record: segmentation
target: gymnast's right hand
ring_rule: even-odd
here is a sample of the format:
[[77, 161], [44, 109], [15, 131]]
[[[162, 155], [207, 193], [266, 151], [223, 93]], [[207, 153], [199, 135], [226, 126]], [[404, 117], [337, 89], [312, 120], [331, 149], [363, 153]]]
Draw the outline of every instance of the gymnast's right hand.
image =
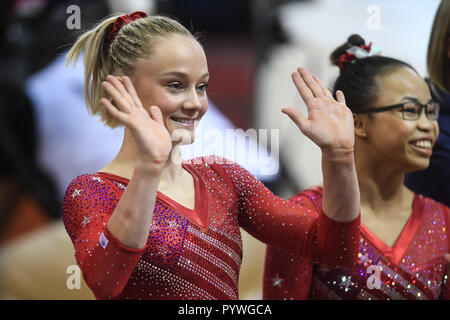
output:
[[170, 135], [164, 124], [161, 110], [158, 106], [144, 107], [141, 102], [129, 77], [125, 76], [121, 77], [118, 76], [108, 75], [106, 79], [102, 84], [103, 89], [110, 95], [114, 103], [105, 98], [100, 99], [101, 105], [105, 107], [112, 117], [124, 125], [130, 130], [132, 134], [138, 149], [141, 164], [147, 167], [157, 175], [166, 164], [168, 158], [172, 148], [172, 144]]

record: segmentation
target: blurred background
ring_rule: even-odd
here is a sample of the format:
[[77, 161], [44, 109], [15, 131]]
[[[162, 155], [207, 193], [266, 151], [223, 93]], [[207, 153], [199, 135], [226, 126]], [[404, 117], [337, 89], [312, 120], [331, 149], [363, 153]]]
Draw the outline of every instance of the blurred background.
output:
[[[264, 173], [260, 168], [268, 162], [234, 159], [252, 172], [277, 195], [288, 198], [303, 189], [321, 182], [320, 152], [279, 109], [284, 106], [298, 107], [306, 115], [306, 110], [289, 76], [300, 64], [320, 77], [330, 87], [339, 70], [329, 64], [328, 55], [352, 33], [357, 33], [382, 49], [382, 54], [398, 58], [411, 64], [426, 77], [426, 51], [433, 19], [440, 0], [213, 0], [117, 0], [113, 1], [61, 0], [6, 0], [1, 2], [0, 43], [0, 299], [93, 299], [92, 294], [83, 282], [80, 289], [68, 289], [66, 282], [71, 273], [66, 273], [68, 267], [75, 264], [72, 245], [61, 223], [61, 204], [65, 189], [69, 182], [78, 175], [95, 172], [113, 159], [121, 146], [123, 129], [110, 130], [85, 110], [83, 92], [83, 66], [81, 62], [75, 67], [65, 67], [64, 54], [79, 35], [108, 14], [118, 12], [129, 13], [138, 10], [153, 14], [165, 14], [176, 18], [192, 31], [201, 33], [211, 75], [209, 86], [210, 109], [201, 123], [201, 127], [222, 130], [239, 128], [279, 130], [279, 141], [261, 145], [259, 150], [270, 158], [271, 174]], [[261, 299], [262, 277], [265, 246], [243, 231], [244, 254], [240, 280], [240, 299]], [[187, 158], [205, 153], [203, 148], [187, 147], [183, 151]], [[243, 135], [248, 144], [257, 145], [261, 142]], [[239, 136], [227, 142], [226, 148], [232, 148]], [[75, 8], [79, 8], [80, 20], [74, 19]], [[196, 142], [201, 144], [202, 136], [198, 134]]]

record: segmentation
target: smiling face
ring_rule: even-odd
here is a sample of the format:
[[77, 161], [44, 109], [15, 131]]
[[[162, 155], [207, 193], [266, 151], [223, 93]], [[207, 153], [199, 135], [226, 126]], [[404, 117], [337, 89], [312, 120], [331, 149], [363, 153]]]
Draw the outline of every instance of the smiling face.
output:
[[[427, 168], [432, 154], [432, 148], [437, 138], [439, 132], [438, 123], [427, 118], [424, 109], [418, 121], [404, 120], [401, 109], [387, 111], [373, 114], [370, 118], [365, 114], [364, 120], [367, 136], [366, 141], [370, 143], [375, 155], [382, 161], [388, 161], [404, 172], [408, 172]], [[414, 70], [404, 67], [398, 67], [383, 75], [376, 77], [379, 90], [379, 96], [374, 103], [374, 107], [388, 106], [416, 100], [425, 105], [431, 98], [429, 89], [426, 83]]]
[[159, 41], [148, 59], [139, 59], [135, 66], [135, 73], [130, 76], [139, 97], [144, 107], [158, 106], [161, 110], [165, 126], [173, 138], [175, 131], [193, 141], [195, 128], [207, 110], [208, 104], [206, 90], [209, 78], [206, 56], [202, 47], [196, 40], [180, 35], [173, 35]]

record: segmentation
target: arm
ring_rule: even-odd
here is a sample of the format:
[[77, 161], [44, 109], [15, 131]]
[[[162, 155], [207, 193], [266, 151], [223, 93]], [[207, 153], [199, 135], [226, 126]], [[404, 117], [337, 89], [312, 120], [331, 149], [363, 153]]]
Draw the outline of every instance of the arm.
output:
[[292, 108], [285, 108], [281, 110], [290, 117], [304, 134], [320, 147], [322, 153], [323, 191], [323, 210], [327, 217], [340, 222], [352, 221], [359, 216], [360, 208], [359, 190], [355, 166], [353, 150], [354, 146], [354, 131], [352, 114], [345, 104], [345, 98], [341, 91], [336, 92], [337, 102], [318, 78], [310, 74], [304, 68], [299, 68], [297, 73], [292, 73], [292, 78], [298, 90], [308, 109], [308, 119], [299, 112]]
[[292, 74], [292, 78], [308, 109], [308, 119], [292, 107], [281, 110], [292, 119], [303, 133], [322, 149], [322, 167], [324, 179], [324, 191], [323, 210], [310, 205], [308, 201], [302, 202], [295, 206], [274, 196], [258, 181], [243, 170], [229, 170], [229, 173], [239, 177], [233, 181], [240, 199], [240, 221], [244, 227], [249, 228], [248, 232], [263, 240], [281, 248], [297, 251], [305, 258], [331, 267], [352, 265], [357, 259], [359, 240], [359, 191], [353, 154], [354, 138], [353, 117], [351, 111], [346, 107], [343, 92], [337, 91], [338, 101], [334, 100], [331, 94], [316, 77], [312, 76], [304, 68], [299, 68], [297, 72]]
[[120, 198], [120, 194], [114, 186], [101, 178], [90, 175], [84, 175], [73, 180], [66, 190], [63, 205], [63, 219], [65, 227], [74, 245], [76, 260], [81, 270], [86, 283], [98, 299], [107, 299], [118, 295], [122, 291], [141, 256], [143, 251], [127, 247], [118, 241], [109, 231], [106, 226]]
[[154, 206], [161, 172], [166, 164], [171, 148], [171, 140], [168, 132], [164, 125], [160, 109], [154, 106], [146, 110], [139, 99], [131, 81], [128, 77], [120, 77], [108, 76], [106, 81], [102, 85], [105, 91], [109, 93], [114, 101], [115, 105], [105, 98], [101, 99], [101, 103], [115, 119], [126, 126], [131, 132], [138, 151], [138, 155], [132, 177], [108, 224], [108, 228], [112, 235], [125, 245], [136, 249], [144, 247], [148, 237], [152, 219]]
[[[311, 282], [313, 273], [313, 264], [292, 253], [275, 248], [271, 246], [267, 246], [264, 269], [263, 288], [263, 299], [268, 300], [292, 300], [303, 300], [308, 299], [311, 286]], [[313, 188], [306, 191], [301, 192], [290, 199], [291, 202], [296, 204], [303, 203], [308, 203], [313, 207], [320, 209], [322, 198], [321, 189]]]
[[245, 169], [235, 163], [226, 162], [220, 165], [223, 171], [222, 176], [227, 176], [234, 187], [238, 201], [238, 213], [239, 225], [250, 234], [261, 241], [276, 248], [289, 251], [306, 260], [326, 265], [331, 268], [352, 266], [357, 260], [360, 235], [359, 231], [360, 221], [359, 216], [352, 221], [344, 222], [335, 221], [326, 216], [322, 209], [315, 206], [313, 202], [306, 196], [299, 197], [294, 203], [277, 197], [258, 180]]
[[[132, 177], [126, 189], [119, 202], [102, 209], [110, 212], [105, 218], [102, 214], [101, 223], [95, 223], [96, 228], [94, 233], [87, 233], [93, 237], [88, 248], [81, 247], [80, 250], [89, 250], [89, 255], [82, 254], [77, 258], [82, 269], [86, 281], [97, 297], [103, 298], [114, 297], [121, 293], [137, 263], [148, 239], [156, 197], [160, 174], [167, 161], [171, 148], [171, 139], [163, 123], [161, 112], [158, 107], [154, 106], [146, 110], [142, 105], [129, 78], [108, 76], [106, 81], [102, 84], [104, 89], [113, 99], [114, 105], [106, 98], [101, 99], [101, 103], [116, 120], [125, 125], [131, 133], [138, 152], [134, 165]], [[76, 210], [87, 210], [80, 212], [83, 216], [94, 210], [98, 202], [91, 203], [89, 199], [94, 198], [98, 200], [103, 199], [103, 203], [110, 198], [104, 197], [98, 198], [100, 190], [89, 188], [90, 193], [83, 189], [84, 197], [84, 202], [80, 204], [75, 203], [68, 206], [67, 214], [71, 220], [73, 215], [79, 215]], [[87, 235], [81, 227], [80, 233], [76, 233], [71, 237], [74, 242], [86, 244], [83, 240]]]

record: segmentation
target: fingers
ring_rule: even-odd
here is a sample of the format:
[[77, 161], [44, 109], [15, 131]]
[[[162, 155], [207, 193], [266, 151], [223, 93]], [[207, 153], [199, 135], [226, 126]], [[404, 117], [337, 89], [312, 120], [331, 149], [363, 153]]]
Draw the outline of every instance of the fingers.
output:
[[132, 105], [134, 102], [130, 94], [125, 87], [124, 78], [125, 77], [118, 76], [108, 75], [106, 79], [107, 81], [111, 83], [114, 87], [122, 96], [126, 101]]
[[306, 84], [302, 77], [301, 77], [299, 73], [295, 72], [291, 74], [292, 78], [293, 81], [299, 93], [307, 106], [308, 106], [309, 102], [314, 98], [314, 96], [312, 92]]
[[127, 120], [127, 115], [124, 113], [118, 110], [108, 99], [104, 98], [103, 98], [101, 99], [100, 100], [100, 104], [110, 113], [113, 118], [124, 124], [126, 124]]
[[131, 80], [126, 89], [126, 81], [121, 77], [114, 76], [108, 75], [106, 79], [102, 84], [103, 89], [108, 92], [112, 99], [114, 100], [115, 104], [120, 110], [125, 111], [132, 107], [136, 105], [136, 101], [129, 92], [130, 83], [132, 87]]
[[164, 126], [163, 117], [162, 113], [159, 107], [155, 106], [151, 106], [153, 107], [150, 107], [150, 111], [149, 112], [153, 120], [157, 122], [159, 124], [163, 126]]
[[321, 88], [322, 91], [325, 96], [331, 99], [333, 99], [333, 97], [330, 91], [328, 90], [317, 76], [313, 74], [312, 76], [314, 80], [318, 83]]
[[302, 78], [312, 93], [316, 98], [323, 97], [324, 95], [323, 91], [321, 86], [309, 72], [305, 69], [301, 67], [300, 66], [297, 70], [299, 74]]
[[334, 100], [331, 93], [324, 85], [317, 76], [311, 74], [304, 68], [300, 67], [297, 72], [292, 73], [292, 79], [298, 90], [302, 98], [308, 107], [312, 99], [317, 98], [321, 98], [326, 97], [330, 99]]
[[124, 76], [122, 79], [126, 89], [131, 96], [131, 97], [136, 105], [137, 106], [142, 106], [141, 102], [135, 89], [133, 84], [128, 76]]
[[308, 123], [306, 117], [297, 110], [293, 108], [282, 108], [282, 112], [289, 116], [293, 122], [297, 125], [302, 132], [303, 133], [307, 132], [308, 127]]
[[112, 83], [108, 81], [104, 81], [102, 84], [102, 88], [109, 94], [114, 102], [114, 105], [120, 110], [126, 112], [130, 109], [131, 106], [130, 103], [119, 91]]
[[338, 102], [341, 103], [345, 104], [346, 103], [344, 94], [341, 90], [337, 90], [336, 93], [336, 97]]

